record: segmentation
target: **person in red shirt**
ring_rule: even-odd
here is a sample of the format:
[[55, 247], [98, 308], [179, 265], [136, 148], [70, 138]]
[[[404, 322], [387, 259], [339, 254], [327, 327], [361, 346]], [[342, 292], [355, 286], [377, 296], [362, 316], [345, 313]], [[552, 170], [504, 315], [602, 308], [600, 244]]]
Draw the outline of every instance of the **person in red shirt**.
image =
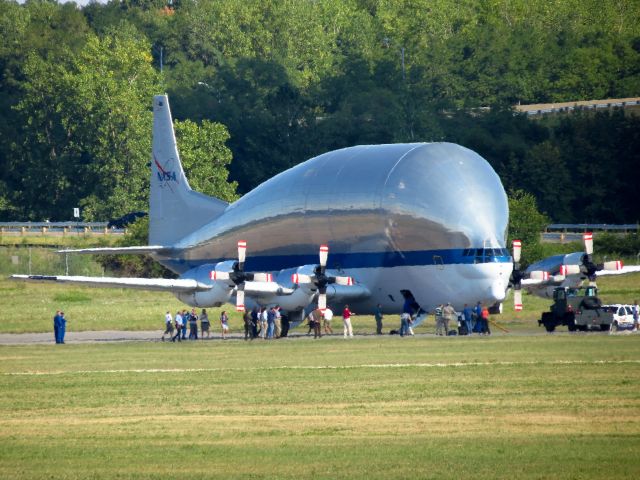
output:
[[481, 334], [487, 335], [491, 335], [491, 332], [489, 326], [489, 311], [488, 309], [484, 304], [481, 311], [482, 325], [482, 329]]
[[355, 314], [349, 310], [349, 306], [345, 305], [343, 312], [343, 320], [344, 334], [344, 338], [351, 337], [353, 337], [353, 332], [350, 317]]

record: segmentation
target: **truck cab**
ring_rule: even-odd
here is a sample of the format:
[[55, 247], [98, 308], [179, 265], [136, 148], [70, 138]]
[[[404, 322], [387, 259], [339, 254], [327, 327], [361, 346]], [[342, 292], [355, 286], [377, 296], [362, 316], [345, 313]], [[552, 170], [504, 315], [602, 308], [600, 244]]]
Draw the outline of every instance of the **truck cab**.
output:
[[566, 325], [569, 331], [596, 329], [604, 331], [609, 330], [613, 319], [613, 314], [602, 309], [602, 303], [598, 297], [598, 292], [596, 286], [590, 285], [585, 287], [576, 288], [559, 287], [554, 290], [553, 296], [554, 302], [551, 306], [549, 312], [544, 312], [538, 323], [549, 332], [553, 332], [557, 326]]

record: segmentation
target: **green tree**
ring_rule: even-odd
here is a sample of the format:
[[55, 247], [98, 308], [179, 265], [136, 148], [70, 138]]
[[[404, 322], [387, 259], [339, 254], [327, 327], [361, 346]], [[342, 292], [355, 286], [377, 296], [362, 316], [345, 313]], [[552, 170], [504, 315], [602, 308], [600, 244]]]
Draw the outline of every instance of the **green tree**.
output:
[[511, 190], [508, 195], [509, 203], [509, 212], [508, 245], [510, 245], [512, 240], [517, 239], [522, 240], [522, 258], [521, 262], [523, 267], [542, 258], [542, 251], [540, 243], [540, 239], [541, 233], [549, 223], [549, 219], [543, 214], [538, 211], [535, 196], [522, 190]]
[[189, 120], [174, 122], [178, 146], [181, 160], [185, 174], [192, 188], [197, 191], [230, 202], [237, 199], [236, 189], [238, 183], [229, 181], [227, 167], [231, 161], [231, 152], [224, 143], [229, 139], [229, 134], [225, 126], [205, 120], [199, 125]]
[[42, 200], [29, 211], [31, 217], [67, 218], [72, 206], [82, 206], [85, 219], [104, 219], [143, 207], [147, 204], [148, 162], [150, 147], [151, 115], [148, 106], [153, 93], [159, 90], [158, 76], [150, 64], [149, 45], [130, 27], [123, 24], [119, 30], [104, 37], [90, 36], [81, 51], [71, 57], [67, 64], [52, 64], [33, 54], [25, 66], [26, 80], [23, 85], [24, 95], [16, 108], [26, 126], [23, 139], [16, 152], [24, 161], [23, 197], [30, 202], [37, 198]]

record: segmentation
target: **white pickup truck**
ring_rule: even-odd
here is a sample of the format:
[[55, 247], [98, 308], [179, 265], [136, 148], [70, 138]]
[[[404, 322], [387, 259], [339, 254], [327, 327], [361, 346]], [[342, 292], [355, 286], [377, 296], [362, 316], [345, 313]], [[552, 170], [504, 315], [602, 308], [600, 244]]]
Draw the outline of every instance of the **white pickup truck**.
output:
[[632, 305], [614, 304], [616, 305], [607, 305], [603, 306], [603, 310], [607, 312], [613, 313], [612, 330], [633, 329], [633, 322]]

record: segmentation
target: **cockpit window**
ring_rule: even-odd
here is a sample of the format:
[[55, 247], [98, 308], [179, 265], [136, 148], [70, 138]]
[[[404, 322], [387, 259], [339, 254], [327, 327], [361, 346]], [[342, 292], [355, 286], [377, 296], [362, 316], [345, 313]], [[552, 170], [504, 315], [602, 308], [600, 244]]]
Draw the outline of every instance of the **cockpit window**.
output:
[[489, 263], [498, 261], [496, 257], [506, 256], [506, 257], [510, 256], [509, 251], [504, 248], [483, 248], [473, 249], [469, 248], [463, 250], [463, 256], [467, 257], [471, 256], [475, 256], [474, 263]]

